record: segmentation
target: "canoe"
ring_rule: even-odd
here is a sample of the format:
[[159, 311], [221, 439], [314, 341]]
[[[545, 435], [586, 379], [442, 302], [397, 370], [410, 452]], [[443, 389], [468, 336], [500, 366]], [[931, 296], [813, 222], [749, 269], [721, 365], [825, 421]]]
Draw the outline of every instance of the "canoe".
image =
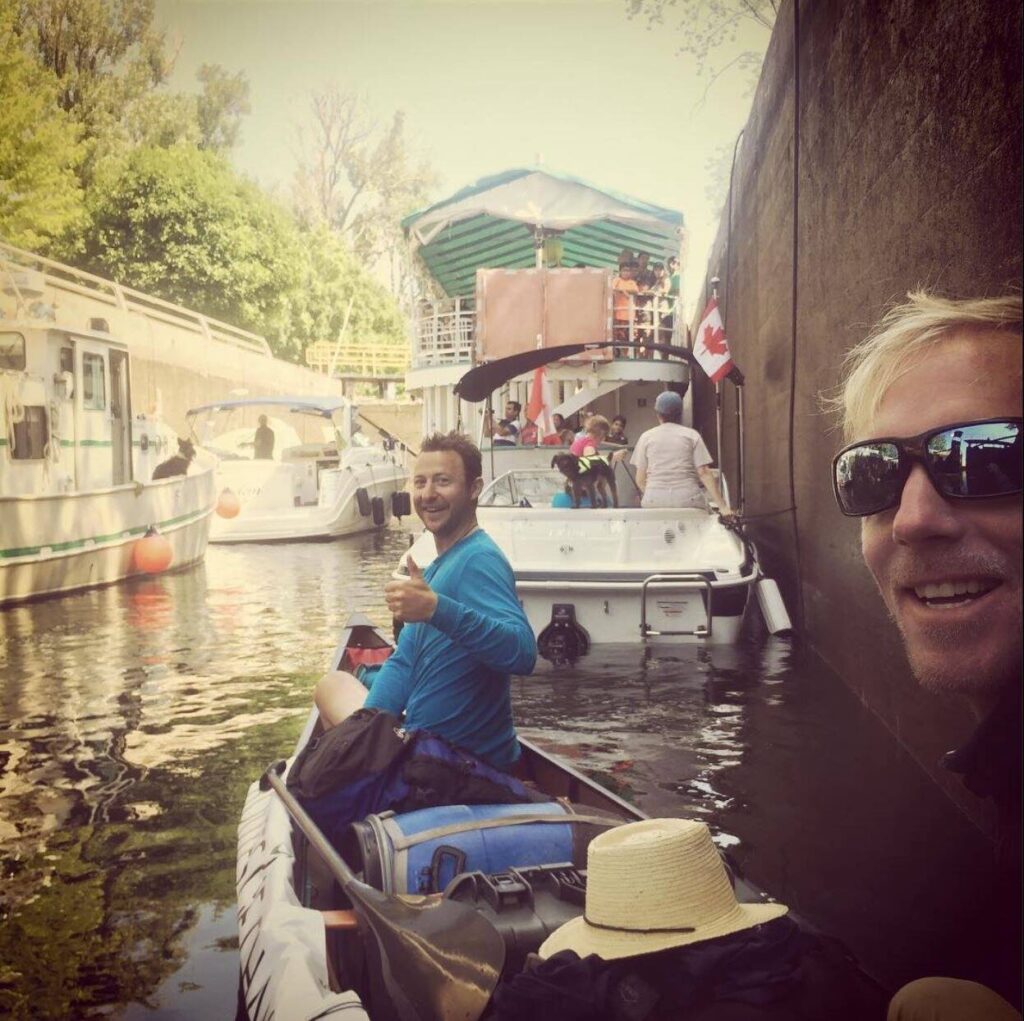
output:
[[[586, 872], [560, 861], [485, 876], [478, 872], [457, 876], [440, 894], [394, 895], [373, 888], [330, 845], [283, 785], [292, 759], [274, 765], [250, 787], [239, 826], [237, 874], [240, 965], [239, 1014], [240, 1021], [303, 1021], [337, 1015], [351, 1021], [363, 1018], [425, 1021], [478, 1018], [504, 968], [519, 967], [527, 951], [535, 951], [551, 929], [581, 911]], [[642, 811], [522, 737], [522, 760], [518, 775], [552, 798], [566, 799], [578, 812], [609, 813], [626, 822], [648, 818]], [[354, 673], [358, 667], [384, 661], [393, 646], [387, 635], [360, 614], [348, 620], [330, 665]], [[758, 903], [771, 899], [745, 879], [724, 855], [739, 901]], [[321, 730], [315, 708], [297, 741], [295, 755]]]

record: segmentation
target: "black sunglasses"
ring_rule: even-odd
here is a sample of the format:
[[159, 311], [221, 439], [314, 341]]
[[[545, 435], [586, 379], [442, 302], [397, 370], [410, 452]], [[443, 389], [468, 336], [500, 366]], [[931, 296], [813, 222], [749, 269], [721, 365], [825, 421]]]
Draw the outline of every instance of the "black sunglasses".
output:
[[914, 464], [922, 464], [936, 490], [944, 497], [954, 499], [982, 499], [1016, 494], [1022, 492], [1021, 418], [1002, 418], [947, 425], [910, 438], [879, 438], [854, 443], [841, 450], [833, 460], [832, 480], [836, 499], [842, 513], [849, 516], [871, 515], [897, 506], [907, 479]]

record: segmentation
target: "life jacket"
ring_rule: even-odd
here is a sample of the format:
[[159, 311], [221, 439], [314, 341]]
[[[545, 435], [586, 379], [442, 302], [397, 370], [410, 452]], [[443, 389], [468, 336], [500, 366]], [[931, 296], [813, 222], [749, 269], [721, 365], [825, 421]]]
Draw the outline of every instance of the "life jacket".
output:
[[604, 455], [596, 454], [591, 455], [582, 455], [578, 456], [578, 474], [583, 474], [592, 469], [596, 463], [601, 463], [610, 468], [608, 460]]

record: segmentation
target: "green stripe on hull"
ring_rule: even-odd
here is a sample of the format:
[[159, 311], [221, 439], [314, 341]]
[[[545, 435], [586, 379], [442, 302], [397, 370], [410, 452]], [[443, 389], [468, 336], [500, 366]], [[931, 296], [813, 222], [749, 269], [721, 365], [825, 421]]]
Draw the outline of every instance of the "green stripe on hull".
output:
[[[120, 531], [109, 535], [93, 536], [78, 540], [47, 544], [40, 546], [0, 550], [0, 560], [39, 555], [44, 548], [54, 553], [62, 553], [90, 547], [97, 547], [120, 540], [124, 541], [143, 536], [150, 525]], [[187, 524], [200, 519], [214, 510], [212, 505], [205, 509], [155, 523], [154, 527], [161, 530]]]

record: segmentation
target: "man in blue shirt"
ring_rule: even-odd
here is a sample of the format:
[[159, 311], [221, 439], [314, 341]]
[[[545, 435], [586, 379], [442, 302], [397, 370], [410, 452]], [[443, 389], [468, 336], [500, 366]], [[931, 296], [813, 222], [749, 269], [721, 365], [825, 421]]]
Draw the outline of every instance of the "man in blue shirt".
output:
[[[530, 674], [537, 656], [536, 640], [516, 594], [512, 569], [495, 542], [476, 525], [476, 503], [483, 484], [480, 452], [464, 434], [450, 433], [426, 438], [413, 470], [413, 506], [426, 527], [434, 536], [438, 557], [423, 571], [408, 557], [409, 578], [390, 582], [384, 587], [387, 604], [396, 618], [404, 623], [396, 649], [380, 670], [363, 705], [404, 715], [408, 728], [431, 730], [500, 768], [510, 769], [520, 756], [511, 711], [510, 674]], [[326, 675], [317, 686], [315, 698], [325, 724], [334, 725], [353, 711], [350, 676], [336, 673]]]

